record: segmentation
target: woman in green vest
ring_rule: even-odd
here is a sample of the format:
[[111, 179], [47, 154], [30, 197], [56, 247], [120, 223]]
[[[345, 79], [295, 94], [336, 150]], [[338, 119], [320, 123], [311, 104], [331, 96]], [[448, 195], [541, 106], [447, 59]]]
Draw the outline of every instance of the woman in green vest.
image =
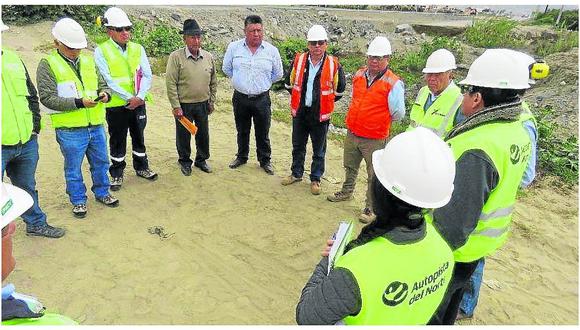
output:
[[420, 127], [414, 130], [396, 135], [384, 148], [372, 153], [374, 174], [372, 186], [377, 218], [363, 229], [358, 237], [346, 246], [344, 255], [335, 261], [334, 268], [327, 274], [329, 248], [334, 241], [328, 241], [328, 247], [322, 252], [323, 257], [304, 288], [296, 310], [297, 324], [397, 325], [414, 325], [427, 324], [441, 302], [451, 278], [454, 265], [451, 249], [435, 229], [424, 220], [425, 209], [440, 207], [446, 204], [451, 197], [455, 172], [453, 156], [449, 147], [430, 130]]
[[[2, 325], [76, 325], [77, 323], [65, 316], [45, 312], [46, 308], [35, 298], [30, 296], [17, 293], [13, 284], [7, 284], [2, 286]], [[32, 196], [22, 189], [7, 183], [1, 182], [0, 202], [2, 235], [2, 283], [14, 269], [15, 265], [15, 260], [12, 251], [13, 246], [12, 239], [16, 226], [13, 221], [20, 216], [33, 205], [33, 200]]]

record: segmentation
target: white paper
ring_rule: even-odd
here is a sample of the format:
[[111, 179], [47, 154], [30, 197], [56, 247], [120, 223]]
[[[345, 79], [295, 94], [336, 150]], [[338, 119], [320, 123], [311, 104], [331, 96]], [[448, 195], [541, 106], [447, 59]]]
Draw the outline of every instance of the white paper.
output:
[[350, 240], [352, 234], [353, 226], [352, 222], [346, 222], [342, 221], [339, 225], [338, 229], [335, 235], [334, 242], [329, 253], [329, 260], [327, 274], [329, 274], [334, 265], [338, 259], [344, 253], [344, 249]]
[[59, 97], [68, 98], [80, 98], [80, 97], [77, 90], [76, 85], [74, 82], [61, 82], [63, 83], [58, 83], [57, 87], [58, 95]]

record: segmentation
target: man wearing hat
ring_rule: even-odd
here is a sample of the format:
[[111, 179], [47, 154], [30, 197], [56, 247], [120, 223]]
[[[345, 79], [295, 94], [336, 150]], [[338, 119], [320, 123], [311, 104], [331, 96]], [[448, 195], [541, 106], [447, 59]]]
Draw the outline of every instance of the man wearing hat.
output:
[[[41, 129], [41, 122], [37, 91], [29, 76], [28, 72], [23, 62], [15, 51], [2, 47], [2, 178], [5, 171], [13, 184], [24, 190], [33, 197], [34, 202], [29, 209], [24, 210], [22, 217], [26, 225], [27, 234], [52, 238], [62, 237], [65, 233], [64, 229], [53, 227], [47, 224], [46, 215], [39, 206], [38, 195], [36, 188], [35, 174], [39, 157], [37, 136]], [[1, 32], [9, 29], [6, 25], [0, 23]]]
[[[190, 176], [192, 163], [203, 172], [212, 173], [211, 167], [206, 163], [210, 156], [209, 147], [209, 132], [208, 117], [213, 111], [216, 98], [217, 81], [213, 55], [201, 48], [203, 33], [195, 19], [186, 19], [181, 32], [186, 47], [173, 51], [169, 56], [166, 69], [166, 83], [168, 99], [172, 107], [176, 126], [176, 146], [179, 157], [178, 161], [183, 175]], [[190, 159], [191, 151], [190, 143], [192, 135], [180, 124], [179, 119], [184, 116], [195, 124], [198, 128], [195, 138], [196, 150], [195, 162]]]
[[144, 139], [144, 131], [147, 121], [145, 102], [150, 99], [149, 91], [152, 79], [152, 72], [144, 48], [139, 44], [130, 41], [131, 37], [132, 24], [124, 11], [116, 7], [111, 7], [105, 12], [103, 20], [109, 39], [98, 46], [95, 50], [95, 61], [100, 72], [113, 93], [110, 101], [107, 105], [106, 117], [109, 131], [109, 141], [111, 164], [109, 171], [111, 178], [111, 190], [115, 191], [120, 189], [123, 182], [123, 173], [126, 166], [125, 157], [126, 153], [127, 131], [131, 134], [133, 167], [137, 176], [153, 181], [157, 179], [157, 174], [149, 168]]
[[87, 211], [87, 197], [81, 169], [85, 154], [89, 164], [93, 184], [91, 188], [97, 201], [109, 207], [117, 207], [119, 200], [109, 193], [110, 184], [107, 172], [109, 165], [104, 127], [105, 103], [109, 101], [111, 93], [102, 77], [97, 71], [93, 57], [80, 52], [88, 46], [83, 28], [71, 18], [64, 18], [55, 23], [52, 32], [56, 49], [39, 62], [37, 73], [37, 84], [41, 103], [54, 112], [50, 116], [53, 127], [64, 158], [64, 165], [67, 193], [73, 206], [72, 212], [76, 218], [85, 218]]
[[[2, 325], [76, 325], [77, 323], [65, 316], [49, 313], [45, 313], [46, 308], [35, 298], [30, 296], [17, 293], [13, 284], [8, 284], [2, 287]], [[15, 231], [16, 226], [13, 221], [33, 206], [34, 202], [32, 196], [23, 190], [7, 183], [1, 182], [0, 200], [2, 235], [2, 283], [14, 269], [16, 263], [13, 253], [13, 246], [12, 237]]]

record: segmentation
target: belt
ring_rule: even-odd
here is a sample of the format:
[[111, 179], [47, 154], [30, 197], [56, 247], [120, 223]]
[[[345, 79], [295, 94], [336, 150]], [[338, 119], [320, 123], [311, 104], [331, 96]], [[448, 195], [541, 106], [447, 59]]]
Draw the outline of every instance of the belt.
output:
[[245, 97], [249, 99], [256, 99], [265, 96], [269, 94], [269, 90], [266, 91], [262, 93], [258, 94], [245, 94], [238, 91], [236, 89], [234, 93], [236, 93], [241, 96]]

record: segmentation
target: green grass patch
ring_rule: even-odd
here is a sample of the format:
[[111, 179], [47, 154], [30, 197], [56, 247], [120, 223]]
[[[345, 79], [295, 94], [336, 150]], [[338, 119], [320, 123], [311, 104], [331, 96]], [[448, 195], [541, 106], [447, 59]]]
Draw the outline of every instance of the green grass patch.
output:
[[555, 40], [540, 39], [536, 47], [536, 54], [543, 57], [553, 53], [564, 52], [576, 47], [578, 47], [578, 31], [559, 31], [557, 39]]
[[545, 13], [541, 12], [537, 12], [535, 13], [531, 22], [532, 25], [549, 25], [561, 29], [566, 29], [570, 27], [576, 26], [575, 30], [577, 31], [578, 19], [578, 10], [567, 10], [562, 12], [562, 15], [558, 24], [556, 24], [557, 18], [559, 14], [560, 9], [551, 9]]
[[538, 166], [540, 171], [556, 176], [566, 183], [572, 185], [578, 183], [578, 141], [576, 136], [571, 135], [566, 138], [561, 138], [555, 135], [558, 124], [547, 119], [552, 116], [553, 111], [551, 107], [547, 107], [539, 110], [537, 115], [538, 129], [538, 135], [539, 137], [537, 149], [538, 159]]
[[505, 48], [519, 47], [524, 44], [524, 40], [515, 37], [511, 32], [518, 24], [516, 21], [506, 18], [493, 18], [489, 19], [475, 20], [473, 25], [465, 30], [465, 38], [468, 43], [476, 47], [489, 48], [494, 48], [498, 47]]

